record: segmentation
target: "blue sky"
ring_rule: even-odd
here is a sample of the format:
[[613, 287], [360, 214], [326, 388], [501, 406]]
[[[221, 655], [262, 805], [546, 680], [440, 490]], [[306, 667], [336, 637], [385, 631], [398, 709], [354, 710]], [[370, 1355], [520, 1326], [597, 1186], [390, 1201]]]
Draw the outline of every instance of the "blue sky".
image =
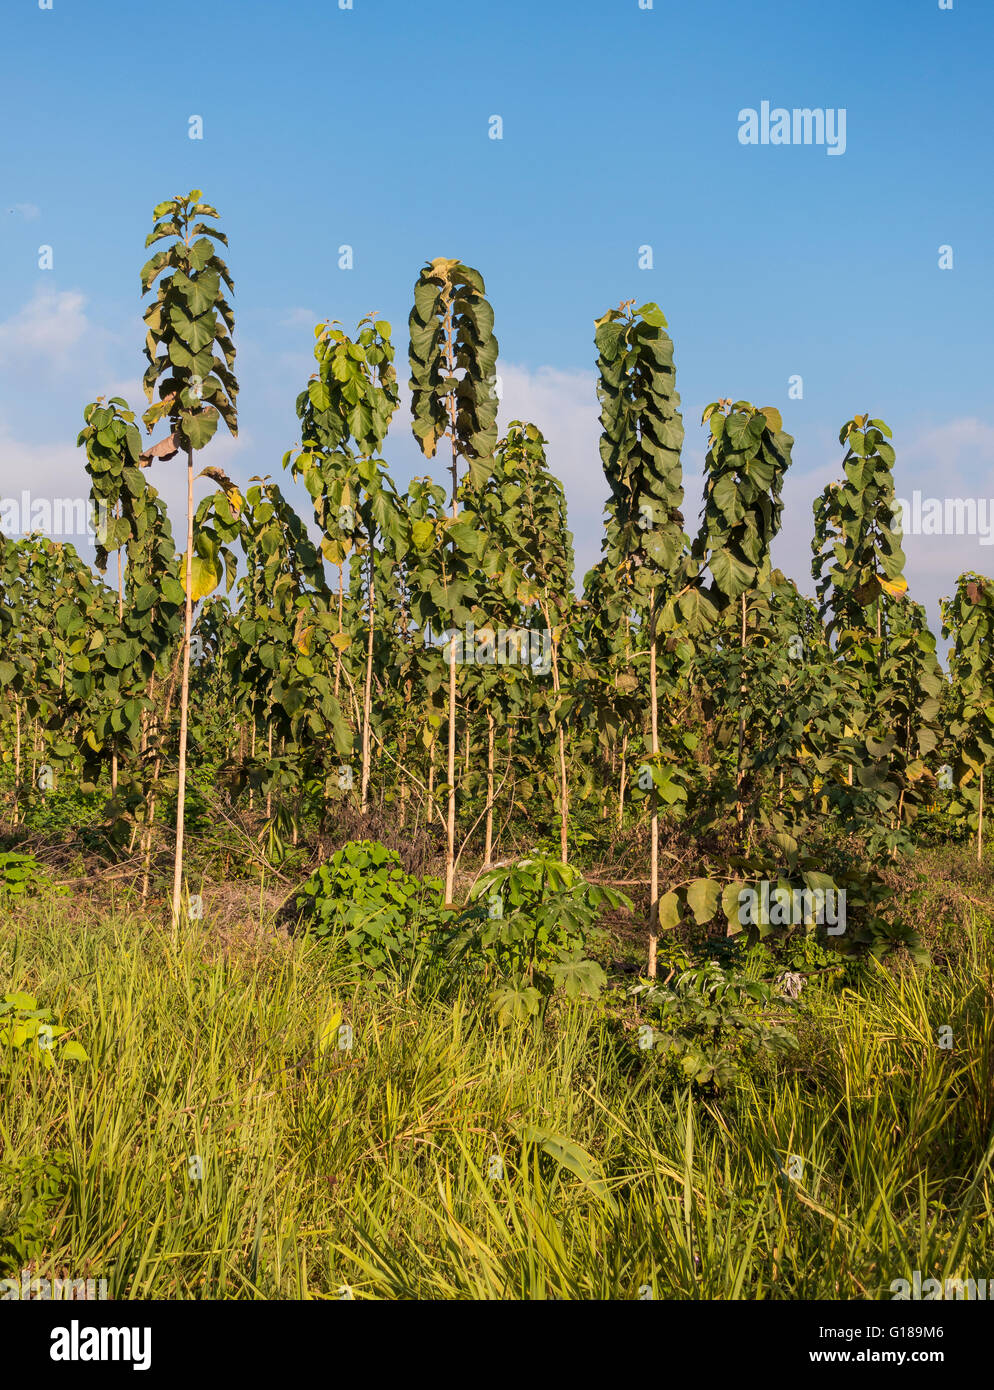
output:
[[[349, 327], [370, 309], [394, 323], [401, 377], [406, 377], [406, 320], [420, 264], [436, 255], [457, 256], [483, 271], [500, 341], [505, 420], [524, 414], [547, 433], [551, 463], [566, 484], [581, 569], [597, 558], [605, 486], [598, 459], [592, 320], [623, 298], [660, 302], [673, 335], [686, 425], [687, 529], [695, 530], [705, 436], [698, 423], [703, 405], [721, 395], [779, 406], [796, 443], [777, 558], [808, 591], [812, 499], [840, 470], [839, 425], [866, 410], [894, 428], [899, 495], [994, 498], [994, 412], [991, 401], [992, 129], [988, 107], [994, 16], [989, 0], [833, 0], [831, 6], [782, 0], [654, 0], [650, 10], [631, 0], [466, 0], [460, 5], [377, 0], [216, 1], [185, 13], [129, 0], [6, 0], [0, 69], [0, 494], [86, 492], [75, 443], [85, 402], [118, 391], [143, 408], [139, 271], [154, 203], [197, 186], [221, 209], [235, 283], [241, 435], [202, 456], [238, 477], [281, 472], [281, 456], [297, 437], [294, 400], [310, 372], [313, 323], [337, 317]], [[774, 106], [846, 110], [846, 153], [833, 157], [823, 145], [747, 146], [738, 141], [740, 109]], [[936, 600], [964, 569], [994, 570], [994, 548], [974, 536], [908, 537], [909, 582], [936, 622]], [[398, 482], [424, 470], [405, 416], [398, 416], [385, 451]], [[158, 465], [155, 479], [180, 517], [181, 481], [175, 465]], [[340, 245], [353, 247], [354, 269], [338, 269]], [[53, 269], [38, 269], [39, 246], [52, 246]], [[953, 269], [939, 270], [939, 246], [953, 247]], [[803, 377], [803, 399], [787, 399], [790, 377]], [[190, 116], [203, 118], [203, 140], [188, 139]], [[638, 269], [639, 248], [649, 245], [654, 269]], [[502, 140], [488, 138], [493, 115], [503, 120]]]

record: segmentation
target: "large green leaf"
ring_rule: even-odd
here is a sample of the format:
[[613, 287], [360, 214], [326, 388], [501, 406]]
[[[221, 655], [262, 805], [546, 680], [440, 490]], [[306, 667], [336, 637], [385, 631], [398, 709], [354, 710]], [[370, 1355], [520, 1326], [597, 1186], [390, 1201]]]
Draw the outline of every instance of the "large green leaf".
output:
[[691, 883], [687, 890], [687, 902], [698, 924], [702, 925], [711, 921], [718, 909], [721, 898], [721, 884], [715, 880], [699, 878]]

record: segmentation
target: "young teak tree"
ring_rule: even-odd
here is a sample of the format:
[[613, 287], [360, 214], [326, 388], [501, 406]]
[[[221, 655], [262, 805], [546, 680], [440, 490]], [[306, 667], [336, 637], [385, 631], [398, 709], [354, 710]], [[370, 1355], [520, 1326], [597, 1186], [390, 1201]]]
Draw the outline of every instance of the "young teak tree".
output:
[[[409, 318], [413, 431], [425, 457], [432, 458], [441, 439], [448, 436], [451, 446], [451, 504], [453, 520], [458, 516], [459, 458], [466, 460], [471, 484], [484, 481], [497, 438], [496, 421], [498, 405], [495, 376], [498, 347], [493, 331], [494, 317], [480, 273], [456, 260], [437, 258], [424, 266], [414, 290], [414, 305]], [[453, 629], [449, 657], [448, 724], [446, 902], [452, 902], [455, 861], [455, 763], [457, 684], [456, 680], [457, 638]]]
[[[566, 748], [566, 724], [573, 702], [564, 690], [563, 649], [574, 610], [573, 587], [574, 554], [571, 535], [566, 524], [566, 497], [560, 481], [550, 473], [545, 456], [545, 439], [535, 424], [514, 420], [495, 450], [490, 477], [482, 487], [463, 489], [474, 508], [479, 525], [499, 558], [495, 580], [484, 594], [481, 605], [488, 627], [477, 630], [479, 639], [492, 641], [498, 627], [515, 627], [520, 613], [524, 617], [536, 606], [541, 614], [549, 642], [549, 659], [554, 698], [543, 695], [540, 706], [556, 732], [558, 745], [558, 790], [561, 861], [568, 861], [569, 795]], [[493, 690], [487, 690], [488, 737], [485, 863], [492, 845], [494, 746]], [[498, 674], [508, 681], [514, 677], [506, 668]]]
[[895, 500], [892, 470], [896, 451], [888, 441], [892, 433], [884, 421], [863, 415], [845, 423], [840, 432], [840, 442], [848, 447], [844, 462], [845, 481], [828, 484], [815, 504], [812, 574], [816, 581], [821, 614], [830, 636], [848, 629], [875, 632], [877, 640], [881, 637], [884, 595], [898, 599], [908, 591], [903, 575], [905, 559], [901, 545], [901, 526]]
[[699, 595], [699, 618], [712, 623], [733, 609], [738, 630], [738, 749], [736, 767], [736, 811], [738, 824], [744, 823], [742, 788], [744, 778], [746, 667], [750, 594], [766, 588], [770, 573], [770, 546], [779, 529], [783, 507], [781, 497], [784, 476], [791, 459], [792, 437], [783, 431], [780, 413], [770, 406], [759, 411], [748, 402], [724, 400], [710, 404], [703, 413], [703, 422], [710, 425], [711, 437], [706, 463], [705, 497], [700, 530], [693, 549], [694, 560], [710, 570], [711, 587]]
[[354, 341], [335, 323], [317, 326], [315, 356], [319, 370], [297, 402], [303, 429], [302, 451], [295, 457], [287, 455], [283, 464], [302, 477], [314, 502], [316, 517], [324, 532], [323, 554], [342, 571], [348, 546], [358, 546], [364, 551], [366, 564], [367, 644], [361, 728], [361, 811], [368, 813], [371, 757], [372, 690], [376, 601], [375, 580], [377, 536], [399, 537], [401, 526], [394, 501], [395, 492], [379, 456], [399, 398], [390, 323], [367, 316], [359, 323]]
[[209, 557], [194, 555], [193, 454], [210, 442], [221, 418], [233, 435], [237, 433], [236, 399], [238, 387], [232, 368], [236, 354], [231, 337], [234, 324], [232, 310], [222, 291], [222, 283], [234, 290], [227, 266], [216, 253], [214, 241], [228, 244], [223, 232], [196, 218], [218, 218], [218, 212], [197, 191], [162, 202], [154, 210], [155, 225], [146, 240], [146, 247], [167, 239], [171, 244], [153, 255], [141, 272], [142, 294], [148, 293], [158, 280], [155, 297], [145, 310], [147, 369], [143, 380], [148, 400], [160, 397], [142, 416], [150, 433], [162, 419], [170, 421], [172, 444], [187, 455], [187, 544], [184, 569], [186, 599], [181, 682], [176, 836], [172, 906], [174, 922], [178, 922], [181, 909], [191, 633], [193, 602], [212, 591], [221, 578]]
[[[864, 720], [862, 707], [871, 708], [876, 704], [887, 598], [899, 600], [907, 591], [900, 516], [896, 506], [892, 471], [896, 457], [887, 423], [862, 414], [845, 423], [838, 439], [847, 449], [844, 461], [845, 481], [829, 483], [815, 502], [812, 573], [820, 606], [819, 614], [844, 666], [850, 688], [848, 694], [848, 727], [854, 735], [860, 732]], [[848, 777], [851, 784], [854, 770], [850, 764]]]
[[955, 596], [942, 602], [943, 637], [954, 637], [954, 647], [950, 655], [950, 671], [953, 678], [953, 717], [950, 721], [949, 733], [958, 755], [954, 776], [958, 787], [966, 788], [973, 779], [977, 779], [976, 847], [978, 863], [982, 862], [985, 770], [994, 759], [994, 580], [969, 571], [959, 577]]
[[619, 587], [628, 594], [630, 611], [642, 613], [648, 624], [652, 788], [651, 823], [650, 896], [648, 971], [651, 979], [656, 975], [659, 890], [659, 833], [658, 800], [655, 782], [659, 752], [657, 677], [657, 629], [662, 601], [668, 599], [686, 544], [680, 507], [683, 500], [681, 453], [684, 431], [675, 382], [673, 347], [661, 309], [651, 302], [634, 311], [630, 300], [596, 321], [598, 384], [602, 429], [600, 453], [612, 494], [604, 550], [609, 569]]
[[[102, 397], [84, 409], [85, 426], [76, 443], [86, 446], [87, 470], [91, 479], [91, 498], [96, 524], [96, 564], [102, 574], [106, 571], [109, 551], [117, 551], [117, 601], [119, 623], [124, 620], [124, 589], [122, 548], [132, 535], [132, 527], [124, 512], [125, 497], [143, 494], [145, 484], [140, 471], [141, 442], [134, 415], [122, 398], [114, 397], [106, 405]], [[111, 793], [116, 796], [118, 781], [118, 748], [115, 738], [111, 755]]]

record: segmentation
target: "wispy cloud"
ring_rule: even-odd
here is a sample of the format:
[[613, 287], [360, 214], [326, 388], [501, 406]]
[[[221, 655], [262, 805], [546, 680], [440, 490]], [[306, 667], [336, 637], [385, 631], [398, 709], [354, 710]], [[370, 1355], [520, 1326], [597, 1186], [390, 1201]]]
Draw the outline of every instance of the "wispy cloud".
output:
[[312, 330], [319, 322], [323, 322], [321, 316], [309, 308], [295, 307], [285, 314], [280, 321], [280, 326], [286, 328], [305, 328]]
[[30, 301], [14, 315], [0, 323], [0, 365], [6, 366], [27, 361], [35, 364], [41, 362], [53, 367], [62, 367], [73, 357], [76, 346], [91, 330], [85, 311], [86, 297], [77, 290], [59, 291], [53, 287], [39, 287]]

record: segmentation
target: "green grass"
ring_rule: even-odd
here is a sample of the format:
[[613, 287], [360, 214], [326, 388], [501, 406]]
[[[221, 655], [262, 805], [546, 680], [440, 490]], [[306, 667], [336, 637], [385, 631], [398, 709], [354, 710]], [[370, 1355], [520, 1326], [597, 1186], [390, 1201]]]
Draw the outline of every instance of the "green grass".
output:
[[[207, 917], [173, 936], [160, 919], [51, 901], [0, 906], [0, 992], [28, 989], [75, 1031], [91, 1060], [45, 1070], [32, 1058], [14, 1057], [0, 1100], [0, 1251], [21, 1217], [14, 1175], [32, 1158], [64, 1153], [62, 1188], [50, 1202], [32, 1265], [39, 1274], [105, 1278], [115, 1298], [338, 1298], [346, 1287], [358, 1298], [638, 1298], [644, 1285], [658, 1298], [890, 1298], [889, 1283], [920, 1269], [925, 1277], [994, 1277], [994, 985], [994, 931], [982, 913], [946, 933], [940, 967], [873, 969], [860, 991], [811, 983], [796, 1010], [797, 1053], [755, 1070], [727, 1094], [687, 1090], [658, 1057], [637, 1048], [637, 1018], [618, 990], [596, 1005], [557, 1005], [543, 1034], [499, 1030], [469, 990], [425, 998], [336, 969], [328, 949], [284, 936], [264, 916], [220, 933]], [[351, 1051], [337, 1047], [339, 1016], [354, 1029]], [[17, 1261], [0, 1253], [0, 1276], [15, 1276]], [[799, 1182], [785, 1175], [792, 1155], [803, 1160]], [[937, 1046], [943, 1026], [952, 1028], [952, 1048]], [[189, 1177], [194, 1155], [203, 1161], [202, 1180]]]

